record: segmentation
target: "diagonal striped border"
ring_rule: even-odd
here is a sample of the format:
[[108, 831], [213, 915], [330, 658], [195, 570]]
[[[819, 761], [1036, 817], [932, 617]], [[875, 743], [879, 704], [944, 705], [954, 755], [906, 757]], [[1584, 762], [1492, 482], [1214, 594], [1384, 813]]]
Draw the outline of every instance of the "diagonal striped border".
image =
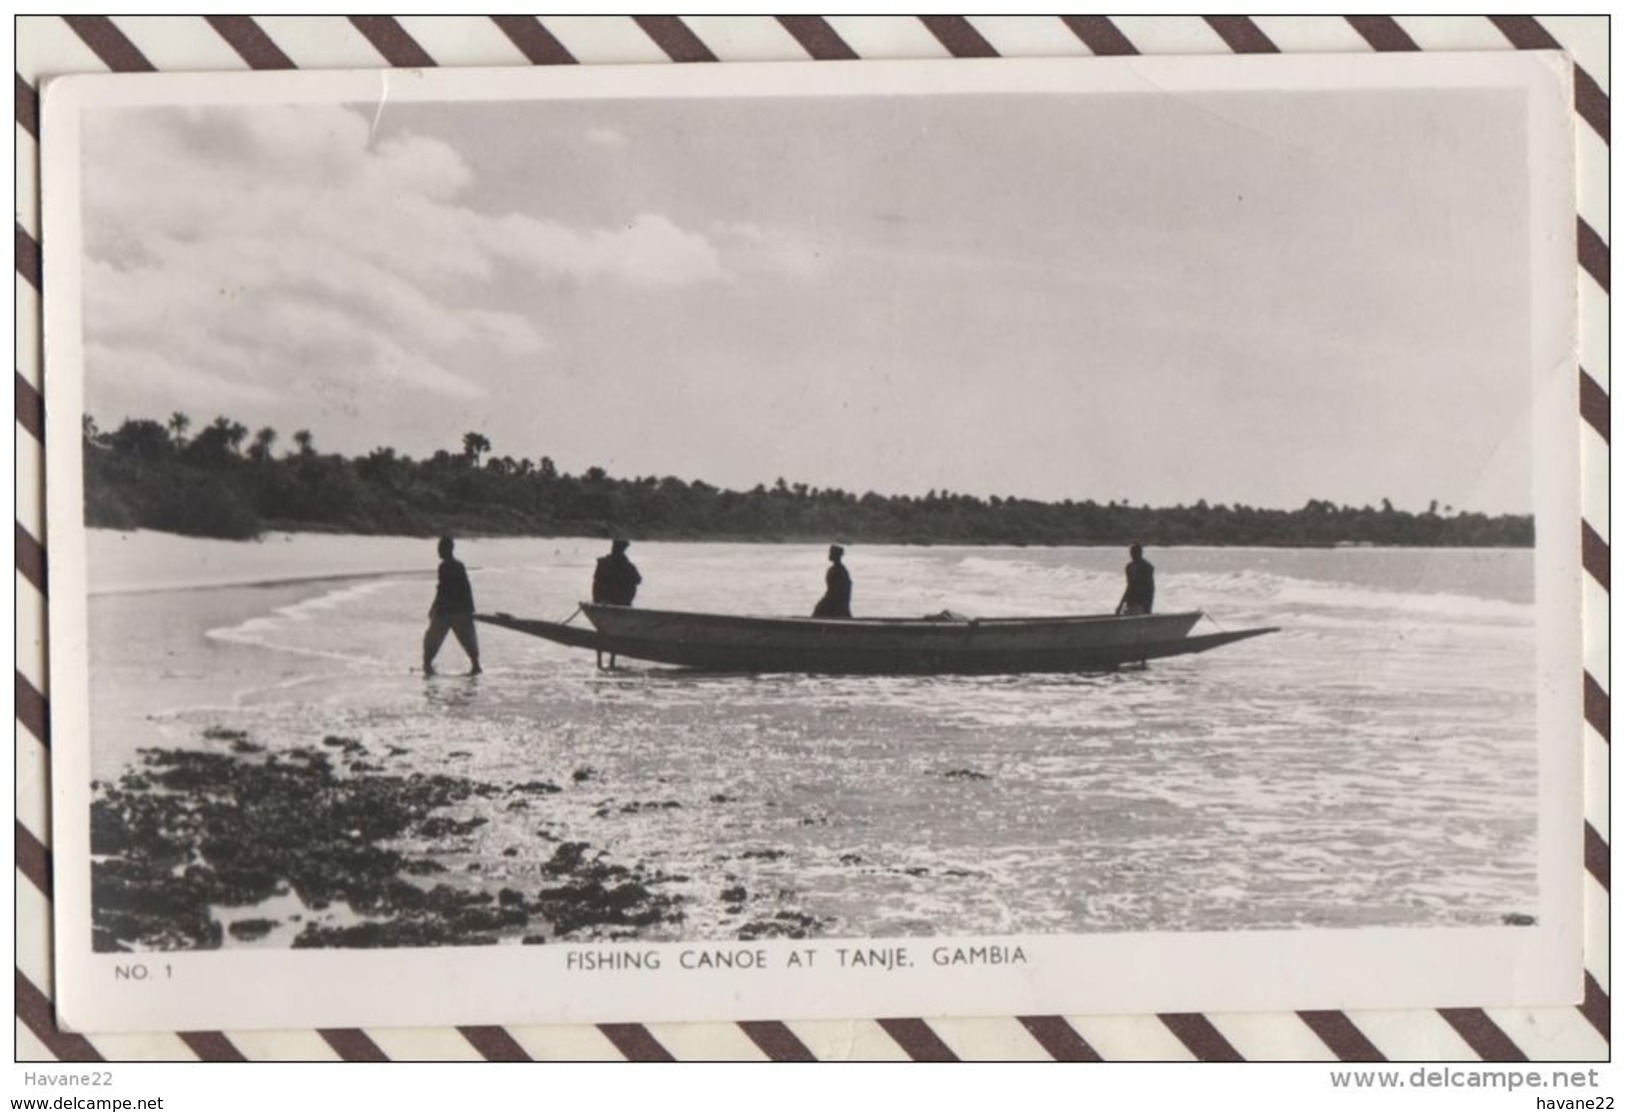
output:
[[1347, 17], [1351, 26], [1377, 51], [1413, 51], [1421, 49], [1412, 37], [1390, 16], [1353, 16]]
[[350, 16], [349, 20], [368, 40], [391, 66], [406, 68], [433, 67], [437, 64], [393, 16]]
[[504, 1027], [497, 1026], [465, 1026], [457, 1029], [487, 1061], [510, 1062], [533, 1061], [531, 1057]]
[[1244, 1060], [1242, 1056], [1208, 1017], [1198, 1013], [1168, 1013], [1157, 1016], [1161, 1021], [1198, 1060], [1231, 1062]]
[[719, 60], [711, 50], [678, 16], [645, 15], [632, 17], [634, 22], [675, 62], [682, 63], [714, 62]]
[[963, 58], [998, 57], [998, 52], [967, 18], [961, 16], [936, 15], [918, 17], [927, 29], [953, 56]]
[[813, 60], [856, 60], [858, 56], [823, 17], [815, 16], [779, 16], [778, 20]]
[[62, 17], [64, 21], [105, 64], [109, 70], [116, 72], [143, 72], [156, 70], [151, 63], [110, 17], [79, 15]]
[[574, 64], [577, 60], [559, 40], [533, 16], [492, 16], [492, 20], [498, 27], [532, 64], [542, 65], [553, 64]]
[[1240, 53], [1278, 53], [1279, 49], [1249, 16], [1204, 16], [1206, 21], [1233, 52]]
[[1345, 1013], [1334, 1011], [1305, 1011], [1298, 1013], [1299, 1017], [1326, 1045], [1342, 1062], [1378, 1062], [1388, 1060]]
[[631, 1023], [598, 1024], [599, 1031], [630, 1061], [659, 1062], [676, 1061], [674, 1057], [644, 1025]]
[[784, 1023], [772, 1021], [740, 1022], [741, 1030], [770, 1060], [800, 1062], [816, 1060], [816, 1056]]
[[259, 26], [250, 16], [205, 16], [210, 26], [254, 69], [289, 69], [296, 68], [293, 62]]
[[[583, 53], [608, 53], [631, 27], [673, 62], [698, 63], [747, 59], [708, 42], [686, 20], [675, 16], [600, 17], [598, 22], [526, 16], [450, 17], [412, 31], [393, 17], [180, 17], [30, 16], [19, 19], [15, 109], [21, 175], [33, 173], [39, 130], [38, 80], [46, 73], [84, 71], [143, 72], [157, 69], [141, 46], [162, 33], [162, 24], [201, 23], [252, 69], [296, 69], [311, 40], [291, 24], [320, 28], [324, 43], [355, 67], [434, 67], [436, 47], [487, 19], [518, 57], [535, 65], [574, 64]], [[1205, 30], [1217, 44], [1239, 53], [1291, 52], [1341, 28], [1377, 52], [1486, 47], [1486, 24], [1512, 49], [1563, 49], [1566, 43], [1538, 18], [1526, 16], [1458, 17], [1459, 42], [1432, 24], [1384, 16], [1251, 18], [1245, 16], [1163, 17], [1157, 26], [1099, 16], [1025, 17], [1031, 26], [1053, 24], [1055, 53], [1127, 55], [1168, 50], [1173, 35]], [[44, 277], [36, 211], [18, 211], [14, 252], [20, 310], [15, 402], [18, 451], [31, 453], [42, 475], [45, 400], [39, 386], [37, 305]], [[1419, 1012], [1398, 1040], [1385, 1025], [1361, 1028], [1361, 1014], [1314, 1010], [1293, 1016], [1341, 1062], [1375, 1062], [1436, 1046], [1438, 1033]], [[1600, 1043], [1577, 1036], [1541, 1043], [1545, 1056], [1575, 1060], [1606, 1058], [1610, 1035], [1606, 955], [1588, 955], [1583, 1001], [1574, 1009], [1527, 1010], [1515, 1030], [1570, 1032], [1557, 1017], [1575, 1013]], [[103, 1060], [92, 1040], [57, 1029], [49, 995], [49, 955], [18, 952], [15, 1011], [19, 1022], [55, 1058], [66, 1061]], [[803, 1061], [854, 1051], [850, 1023], [842, 1023], [840, 1037], [824, 1038], [830, 1024], [759, 1021], [732, 1025], [757, 1052], [773, 1061]], [[39, 649], [24, 653], [20, 626], [15, 708], [20, 758], [49, 751], [48, 701]], [[52, 872], [43, 796], [30, 804], [20, 796], [15, 830], [16, 876], [42, 900], [48, 924]], [[1228, 1061], [1271, 1056], [1226, 1033], [1223, 1016], [1167, 1014], [1156, 1017], [1163, 1031], [1196, 1059]], [[913, 1060], [940, 1061], [981, 1056], [961, 1038], [952, 1046], [924, 1019], [890, 1018], [872, 1021], [873, 1036]], [[444, 1031], [446, 1058], [460, 1045], [491, 1061], [530, 1061], [547, 1040], [538, 1028], [464, 1027]], [[1435, 1019], [1483, 1060], [1522, 1061], [1531, 1055], [1482, 1009], [1439, 1009]], [[919, 28], [953, 58], [1000, 56], [998, 19], [921, 15]], [[1060, 1016], [1028, 1016], [1013, 1021], [1045, 1053], [1056, 1060], [1097, 1061], [1103, 1057], [1072, 1021]], [[813, 60], [849, 60], [861, 57], [830, 20], [819, 16], [778, 16], [773, 23]], [[16, 569], [42, 616], [48, 590], [43, 520], [16, 521]], [[660, 1062], [676, 1057], [645, 1024], [605, 1024], [592, 1029], [622, 1058]], [[1606, 150], [1610, 139], [1609, 97], [1593, 74], [1575, 65], [1575, 111]], [[1608, 240], [1582, 215], [1576, 228], [1581, 272], [1605, 299], [1610, 291]], [[377, 1039], [360, 1029], [325, 1029], [312, 1033], [343, 1061], [382, 1061], [389, 1057]], [[1581, 370], [1581, 419], [1608, 447], [1609, 399], [1605, 381]], [[1582, 566], [1597, 587], [1608, 592], [1610, 555], [1605, 528], [1582, 521]], [[241, 1061], [248, 1056], [223, 1032], [176, 1032], [180, 1044], [201, 1061]], [[1607, 898], [1609, 877], [1606, 813], [1584, 825], [1585, 868]], [[1583, 695], [1586, 721], [1606, 748], [1610, 737], [1607, 678], [1587, 672]], [[1094, 1018], [1087, 1029], [1116, 1037], [1133, 1021]], [[842, 17], [840, 24], [855, 32], [868, 28], [860, 18]], [[1572, 45], [1598, 49], [1597, 33]], [[517, 58], [492, 56], [489, 64], [514, 64]]]
[[1073, 1026], [1060, 1016], [1030, 1016], [1019, 1018], [1019, 1022], [1050, 1056], [1059, 1061], [1104, 1061], [1102, 1057]]

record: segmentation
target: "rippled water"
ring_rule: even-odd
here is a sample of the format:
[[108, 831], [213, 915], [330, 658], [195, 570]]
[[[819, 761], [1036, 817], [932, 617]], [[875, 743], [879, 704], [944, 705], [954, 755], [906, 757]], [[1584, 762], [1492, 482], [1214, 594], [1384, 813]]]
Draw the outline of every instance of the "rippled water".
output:
[[[554, 834], [687, 879], [673, 887], [688, 898], [684, 938], [731, 938], [743, 920], [786, 909], [820, 918], [828, 935], [867, 936], [1318, 926], [1491, 924], [1535, 910], [1534, 612], [1529, 551], [1156, 550], [1159, 610], [1204, 609], [1226, 628], [1279, 624], [1282, 633], [1136, 671], [1069, 677], [713, 677], [633, 664], [612, 675], [595, 672], [590, 654], [481, 626], [486, 675], [423, 677], [414, 671], [434, 574], [431, 542], [305, 536], [248, 546], [95, 533], [92, 538], [92, 738], [98, 775], [115, 776], [142, 744], [206, 747], [205, 726], [242, 728], [268, 747], [308, 745], [331, 733], [358, 738], [394, 772], [443, 771], [501, 784], [549, 779], [565, 789], [524, 811], [477, 799], [458, 814], [490, 819], [471, 836], [428, 848], [473, 885], [526, 884], [556, 847], [534, 834], [543, 816]], [[1121, 589], [1122, 552], [1096, 549], [857, 547], [848, 552], [857, 614], [920, 615], [948, 608], [978, 616], [1109, 611]], [[768, 615], [811, 612], [826, 566], [819, 546], [636, 544], [631, 553], [646, 577], [640, 605]], [[471, 541], [460, 544], [481, 609], [563, 619], [586, 590], [601, 541]], [[144, 582], [263, 580], [337, 572], [346, 579], [128, 592]], [[449, 638], [440, 662], [449, 672], [464, 664]], [[720, 893], [744, 887], [748, 908]]]

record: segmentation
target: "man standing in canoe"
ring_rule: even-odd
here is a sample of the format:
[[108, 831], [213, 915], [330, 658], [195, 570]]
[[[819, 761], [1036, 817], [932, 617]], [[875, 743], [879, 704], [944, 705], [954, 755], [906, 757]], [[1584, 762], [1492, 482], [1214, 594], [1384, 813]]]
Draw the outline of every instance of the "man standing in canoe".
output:
[[632, 605], [642, 577], [625, 553], [630, 543], [624, 539], [614, 539], [611, 553], [597, 560], [592, 589], [592, 602], [626, 606]]
[[842, 562], [844, 550], [840, 545], [830, 545], [828, 556], [831, 565], [826, 575], [826, 592], [816, 605], [812, 615], [817, 618], [851, 618], [851, 603], [852, 581], [849, 573]]
[[471, 586], [464, 565], [452, 556], [455, 542], [449, 535], [439, 539], [438, 550], [440, 558], [437, 591], [429, 612], [430, 623], [423, 640], [423, 671], [426, 676], [435, 674], [433, 662], [448, 632], [453, 633], [471, 661], [470, 675], [481, 673], [479, 651], [473, 617], [475, 609]]
[[1151, 614], [1153, 607], [1155, 588], [1153, 565], [1143, 558], [1141, 545], [1135, 542], [1130, 548], [1131, 562], [1125, 566], [1126, 588], [1115, 612], [1119, 615]]

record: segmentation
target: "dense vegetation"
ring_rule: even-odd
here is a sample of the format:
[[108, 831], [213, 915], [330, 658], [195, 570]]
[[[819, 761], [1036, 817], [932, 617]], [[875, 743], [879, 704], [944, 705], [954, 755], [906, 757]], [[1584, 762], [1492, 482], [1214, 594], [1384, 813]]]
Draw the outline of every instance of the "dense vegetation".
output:
[[308, 430], [293, 434], [294, 449], [278, 455], [275, 429], [255, 432], [223, 416], [189, 437], [191, 420], [177, 412], [167, 422], [133, 418], [107, 433], [86, 418], [84, 433], [86, 521], [91, 526], [243, 539], [270, 529], [406, 535], [625, 535], [650, 539], [821, 540], [881, 543], [1118, 544], [1137, 538], [1154, 545], [1310, 545], [1528, 546], [1534, 542], [1531, 516], [1489, 516], [1433, 506], [1421, 514], [1396, 509], [1389, 502], [1357, 508], [1313, 500], [1295, 511], [1207, 503], [1155, 508], [1118, 502], [1044, 502], [933, 491], [922, 497], [812, 488], [782, 480], [741, 492], [671, 477], [614, 478], [596, 466], [577, 476], [561, 473], [547, 456], [535, 461], [494, 455], [486, 437], [470, 431], [457, 454], [443, 450], [419, 461], [382, 447], [355, 459], [318, 451]]

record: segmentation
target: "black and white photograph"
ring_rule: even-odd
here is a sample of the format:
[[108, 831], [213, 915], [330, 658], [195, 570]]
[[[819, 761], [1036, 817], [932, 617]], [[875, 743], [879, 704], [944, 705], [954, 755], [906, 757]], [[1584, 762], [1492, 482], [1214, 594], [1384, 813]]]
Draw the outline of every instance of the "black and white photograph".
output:
[[589, 73], [287, 74], [70, 79], [45, 91], [47, 206], [53, 636], [64, 1016], [287, 1023], [298, 1016], [221, 984], [211, 970], [386, 986], [321, 1004], [332, 1023], [402, 1007], [386, 987], [415, 961], [469, 973], [396, 1015], [537, 1020], [842, 1014], [853, 993], [942, 1012], [1563, 1002], [1579, 994], [1579, 628], [1572, 157], [1566, 69], [1556, 55], [1115, 60], [618, 69]]

